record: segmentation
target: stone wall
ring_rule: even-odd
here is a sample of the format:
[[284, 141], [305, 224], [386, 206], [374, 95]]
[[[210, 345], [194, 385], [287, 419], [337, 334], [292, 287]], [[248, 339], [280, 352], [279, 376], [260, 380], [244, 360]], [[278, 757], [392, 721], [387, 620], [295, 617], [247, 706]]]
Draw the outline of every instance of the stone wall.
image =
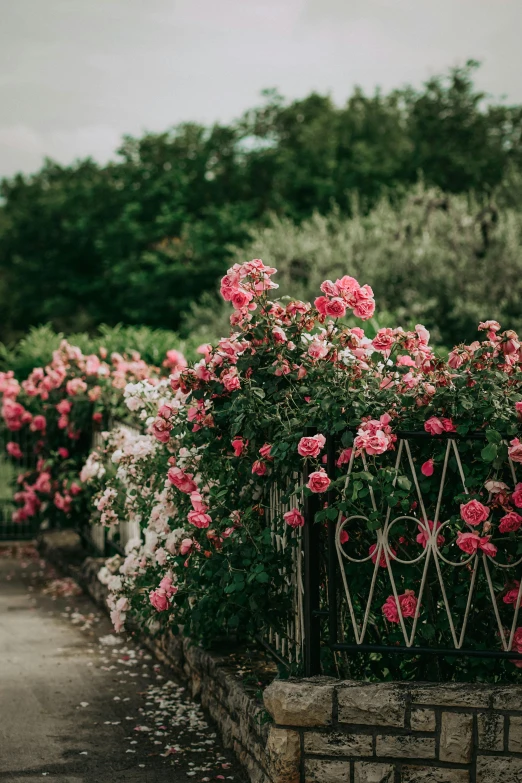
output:
[[522, 687], [466, 684], [372, 683], [341, 682], [327, 678], [314, 678], [307, 680], [274, 681], [265, 691], [264, 701], [276, 724], [271, 728], [267, 747], [275, 780], [279, 783], [498, 783], [522, 783]]

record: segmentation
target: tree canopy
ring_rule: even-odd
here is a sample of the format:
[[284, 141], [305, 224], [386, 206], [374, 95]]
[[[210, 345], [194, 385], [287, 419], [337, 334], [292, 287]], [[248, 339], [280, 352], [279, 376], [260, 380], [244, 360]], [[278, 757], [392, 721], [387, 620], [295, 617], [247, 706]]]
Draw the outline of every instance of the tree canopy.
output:
[[191, 302], [210, 289], [227, 267], [233, 245], [248, 244], [252, 231], [268, 224], [273, 215], [300, 223], [316, 212], [327, 214], [334, 205], [350, 216], [355, 197], [360, 211], [368, 211], [384, 196], [399, 201], [419, 180], [450, 193], [473, 193], [475, 198], [486, 203], [509, 172], [522, 170], [522, 107], [489, 102], [472, 81], [477, 64], [472, 61], [442, 77], [430, 79], [419, 91], [409, 87], [386, 94], [366, 95], [357, 88], [341, 108], [328, 96], [312, 93], [303, 99], [287, 102], [275, 91], [266, 91], [263, 103], [229, 125], [184, 123], [163, 133], [124, 138], [115, 160], [104, 166], [88, 159], [65, 166], [48, 160], [38, 173], [3, 180], [0, 187], [0, 304], [2, 309], [1, 340], [17, 338], [32, 324], [50, 322], [57, 329], [67, 331], [95, 328], [101, 322], [145, 325], [177, 329]]

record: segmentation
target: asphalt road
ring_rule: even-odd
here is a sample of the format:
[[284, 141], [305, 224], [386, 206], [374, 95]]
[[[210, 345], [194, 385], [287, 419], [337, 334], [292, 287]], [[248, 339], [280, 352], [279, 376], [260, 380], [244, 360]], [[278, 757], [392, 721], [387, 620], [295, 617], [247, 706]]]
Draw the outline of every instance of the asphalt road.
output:
[[44, 780], [62, 783], [170, 783], [225, 780], [243, 783], [247, 779], [232, 754], [222, 748], [214, 725], [178, 682], [144, 650], [125, 637], [115, 636], [107, 618], [67, 580], [61, 579], [29, 548], [14, 555], [0, 549], [0, 782], [5, 783], [35, 783]]

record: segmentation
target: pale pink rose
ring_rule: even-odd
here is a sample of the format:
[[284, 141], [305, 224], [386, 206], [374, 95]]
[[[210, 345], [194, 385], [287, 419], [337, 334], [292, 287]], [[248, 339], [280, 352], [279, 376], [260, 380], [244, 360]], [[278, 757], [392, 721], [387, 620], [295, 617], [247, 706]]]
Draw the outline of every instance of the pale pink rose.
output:
[[177, 587], [173, 586], [173, 581], [171, 576], [167, 575], [160, 581], [159, 589], [165, 591], [166, 595], [169, 597], [177, 593], [178, 589]]
[[522, 483], [517, 483], [514, 491], [511, 497], [512, 501], [517, 508], [522, 508]]
[[167, 561], [167, 554], [166, 550], [162, 547], [161, 547], [156, 550], [155, 555], [155, 559], [157, 563], [161, 566], [165, 565]]
[[193, 510], [188, 513], [188, 520], [191, 524], [200, 529], [204, 528], [208, 528], [212, 520], [210, 516], [206, 513], [199, 511]]
[[187, 474], [178, 467], [171, 467], [167, 474], [169, 481], [177, 487], [181, 491], [187, 494], [190, 494], [197, 490], [197, 486], [192, 477], [192, 474]]
[[317, 493], [324, 493], [328, 488], [331, 482], [325, 471], [323, 469], [313, 472], [309, 476], [307, 486], [312, 492]]
[[477, 526], [488, 519], [491, 510], [477, 500], [472, 500], [467, 503], [460, 505], [460, 516], [468, 525]]
[[[406, 355], [401, 355], [397, 357], [396, 362], [396, 366], [401, 366], [416, 367], [416, 363], [411, 356], [404, 354]], [[404, 378], [407, 376], [403, 376], [403, 382]]]
[[508, 490], [508, 486], [504, 482], [495, 480], [487, 480], [484, 485], [486, 490], [494, 494], [498, 494], [500, 493], [505, 494], [506, 490]]
[[303, 515], [296, 509], [292, 509], [284, 514], [283, 518], [290, 527], [295, 528], [304, 526], [305, 521]]
[[430, 333], [422, 324], [418, 324], [414, 327], [419, 339], [419, 343], [424, 346], [428, 345], [430, 337]]
[[325, 435], [319, 434], [314, 436], [301, 438], [298, 445], [297, 450], [300, 456], [305, 457], [317, 457], [322, 449], [325, 445], [326, 441]]
[[434, 471], [434, 463], [433, 459], [429, 458], [421, 467], [421, 472], [424, 476], [429, 477], [433, 475]]
[[424, 423], [424, 427], [425, 431], [432, 435], [440, 435], [445, 431], [443, 422], [438, 417], [432, 416]]
[[390, 444], [390, 438], [381, 430], [377, 430], [373, 432], [360, 429], [354, 441], [354, 447], [358, 450], [363, 451], [372, 456], [379, 455], [387, 451]]
[[512, 461], [518, 463], [522, 462], [522, 444], [518, 438], [514, 438], [514, 439], [510, 441], [510, 445], [508, 449], [508, 454]]
[[336, 318], [343, 317], [346, 312], [346, 306], [341, 298], [336, 297], [327, 302], [325, 309], [326, 315]]
[[284, 343], [288, 340], [286, 334], [282, 328], [277, 326], [272, 329], [272, 335], [276, 343]]
[[264, 476], [267, 471], [267, 467], [266, 463], [261, 460], [256, 460], [252, 466], [252, 474], [260, 476]]
[[506, 533], [518, 531], [522, 524], [522, 516], [521, 516], [515, 512], [509, 512], [501, 518], [500, 523], [498, 528], [500, 533]]
[[172, 405], [164, 404], [159, 408], [158, 412], [158, 416], [168, 421], [172, 416], [174, 414], [175, 410]]
[[126, 616], [124, 612], [121, 612], [116, 609], [110, 611], [110, 618], [116, 633], [120, 633], [124, 627], [124, 623]]
[[159, 588], [154, 590], [149, 593], [149, 598], [150, 602], [154, 607], [158, 611], [163, 611], [167, 610], [169, 606], [169, 602], [166, 594], [164, 590]]
[[22, 459], [23, 455], [22, 451], [18, 443], [14, 442], [8, 442], [6, 446], [6, 450], [8, 454], [12, 457], [16, 459]]
[[353, 310], [353, 314], [362, 320], [366, 320], [370, 319], [373, 315], [375, 311], [375, 301], [372, 299], [363, 299], [354, 306]]
[[313, 359], [321, 359], [326, 357], [328, 353], [329, 349], [327, 345], [322, 341], [318, 339], [314, 339], [310, 344], [308, 350], [308, 355]]
[[266, 443], [259, 449], [259, 453], [263, 459], [268, 460], [273, 460], [273, 457], [271, 455], [271, 451], [272, 445], [267, 443]]

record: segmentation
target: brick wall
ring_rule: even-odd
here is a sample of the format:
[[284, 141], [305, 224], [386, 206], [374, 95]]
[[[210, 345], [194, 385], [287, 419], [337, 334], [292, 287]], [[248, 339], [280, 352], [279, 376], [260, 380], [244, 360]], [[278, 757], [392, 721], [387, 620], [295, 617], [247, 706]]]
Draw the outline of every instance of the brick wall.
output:
[[462, 684], [383, 683], [379, 684], [336, 681], [328, 678], [313, 678], [308, 680], [274, 681], [265, 692], [265, 704], [274, 720], [267, 746], [274, 783], [497, 783], [522, 783], [522, 687]]

